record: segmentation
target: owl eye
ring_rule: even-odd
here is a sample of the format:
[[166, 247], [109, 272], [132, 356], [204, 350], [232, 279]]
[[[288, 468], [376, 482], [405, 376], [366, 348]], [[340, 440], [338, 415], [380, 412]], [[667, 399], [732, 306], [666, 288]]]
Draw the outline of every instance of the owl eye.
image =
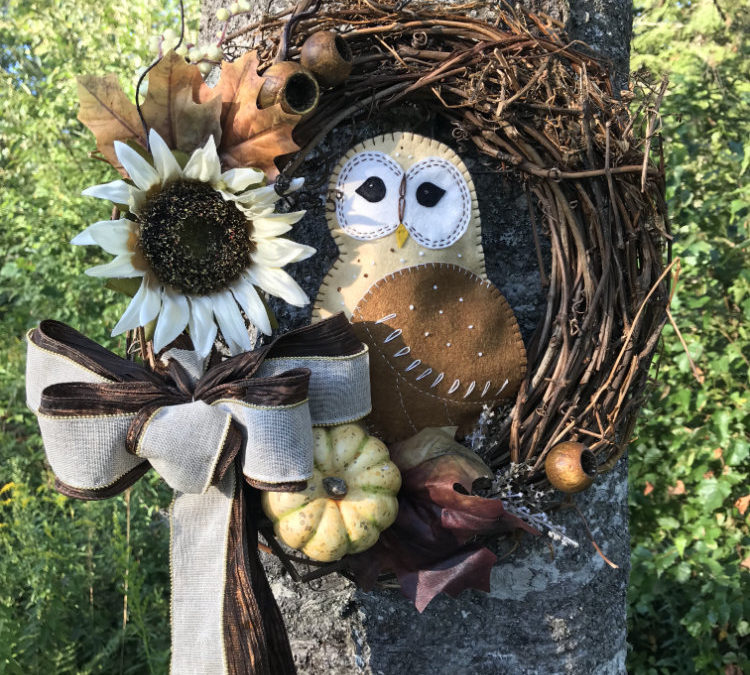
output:
[[365, 241], [381, 238], [395, 231], [399, 223], [399, 188], [402, 182], [403, 170], [390, 156], [378, 151], [361, 151], [348, 158], [337, 175], [335, 192], [337, 196], [335, 214], [339, 226], [345, 234], [356, 239]]
[[386, 195], [386, 186], [382, 178], [375, 176], [371, 176], [354, 191], [371, 203], [376, 203], [382, 201]]
[[446, 191], [428, 180], [419, 185], [416, 191], [416, 199], [419, 204], [426, 207], [434, 207], [442, 198]]
[[449, 247], [461, 238], [466, 232], [472, 217], [472, 197], [471, 190], [463, 171], [445, 157], [433, 156], [418, 161], [409, 168], [406, 175], [406, 191], [403, 222], [409, 233], [420, 246], [431, 249], [440, 249]]

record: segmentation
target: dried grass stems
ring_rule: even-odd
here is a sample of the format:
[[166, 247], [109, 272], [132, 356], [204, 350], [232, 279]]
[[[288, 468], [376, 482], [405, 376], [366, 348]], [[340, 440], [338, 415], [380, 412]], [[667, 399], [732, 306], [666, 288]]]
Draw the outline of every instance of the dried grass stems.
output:
[[[649, 159], [658, 113], [658, 103], [642, 106], [634, 116], [614, 94], [608, 72], [601, 63], [567, 40], [553, 20], [508, 7], [496, 11], [492, 24], [470, 16], [476, 5], [450, 6], [424, 1], [400, 2], [401, 7], [366, 0], [334, 2], [300, 4], [296, 11], [302, 14], [284, 42], [286, 56], [294, 60], [305, 37], [318, 30], [339, 30], [353, 51], [355, 66], [347, 83], [323, 94], [317, 110], [297, 128], [302, 149], [282, 167], [288, 177], [333, 128], [345, 121], [364, 119], [403, 102], [415, 103], [451, 121], [456, 140], [472, 142], [498, 172], [512, 171], [525, 186], [535, 238], [539, 229], [550, 240], [551, 267], [539, 270], [547, 289], [547, 307], [528, 348], [529, 370], [510, 415], [500, 427], [490, 462], [495, 469], [516, 461], [531, 465], [531, 480], [543, 480], [543, 461], [551, 447], [564, 440], [581, 440], [597, 455], [603, 471], [611, 468], [623, 452], [632, 432], [658, 339], [667, 318], [670, 248], [662, 169]], [[261, 52], [267, 62], [277, 57], [287, 15], [269, 19]]]

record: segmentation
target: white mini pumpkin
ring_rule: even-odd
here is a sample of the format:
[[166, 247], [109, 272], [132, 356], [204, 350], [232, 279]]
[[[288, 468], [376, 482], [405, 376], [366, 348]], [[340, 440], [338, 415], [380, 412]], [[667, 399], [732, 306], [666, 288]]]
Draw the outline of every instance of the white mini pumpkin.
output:
[[398, 509], [397, 495], [401, 484], [401, 475], [396, 465], [391, 462], [387, 448], [380, 440], [367, 434], [358, 424], [347, 424], [326, 429], [314, 428], [314, 473], [305, 490], [300, 492], [263, 492], [262, 499], [263, 510], [273, 522], [276, 536], [290, 547], [300, 550], [314, 560], [328, 562], [337, 560], [347, 554], [364, 551], [375, 544], [381, 532], [394, 522]]

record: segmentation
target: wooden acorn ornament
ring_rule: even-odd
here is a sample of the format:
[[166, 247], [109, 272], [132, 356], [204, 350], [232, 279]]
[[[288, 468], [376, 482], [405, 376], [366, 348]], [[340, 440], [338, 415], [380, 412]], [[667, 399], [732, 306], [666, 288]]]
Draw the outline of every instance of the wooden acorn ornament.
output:
[[313, 111], [318, 104], [320, 92], [319, 86], [315, 77], [309, 70], [298, 63], [290, 61], [281, 61], [270, 66], [262, 75], [265, 79], [258, 96], [258, 104], [260, 108], [266, 108], [278, 103], [287, 114], [305, 115]]
[[353, 61], [352, 52], [347, 42], [339, 35], [332, 31], [318, 31], [309, 36], [302, 45], [300, 58], [302, 65], [313, 72], [322, 86], [327, 87], [338, 85], [345, 81], [351, 72]]
[[590, 487], [597, 472], [596, 459], [594, 453], [581, 443], [572, 441], [557, 444], [550, 451], [545, 461], [545, 469], [548, 480], [553, 487], [565, 493], [575, 493], [580, 492]]

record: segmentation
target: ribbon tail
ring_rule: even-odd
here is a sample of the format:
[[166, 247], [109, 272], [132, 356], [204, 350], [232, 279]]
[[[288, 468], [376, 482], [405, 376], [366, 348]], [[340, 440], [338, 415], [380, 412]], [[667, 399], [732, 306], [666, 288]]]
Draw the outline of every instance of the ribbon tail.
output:
[[203, 494], [176, 493], [172, 508], [171, 559], [172, 581], [172, 646], [171, 675], [291, 675], [296, 673], [285, 627], [258, 555], [257, 519], [260, 509], [251, 506], [258, 499], [255, 491], [245, 485], [237, 464]]
[[279, 608], [274, 597], [258, 554], [258, 520], [262, 515], [260, 504], [260, 493], [245, 483], [239, 471], [237, 477], [239, 485], [233, 507], [232, 523], [230, 527], [227, 590], [225, 606], [226, 650], [230, 675], [294, 675], [296, 671], [286, 628]]
[[171, 614], [172, 642], [171, 673], [175, 675], [229, 675], [224, 640], [224, 601], [230, 524], [237, 481], [233, 471], [228, 471], [222, 479], [203, 494], [175, 493], [171, 514], [170, 562], [172, 582]]

